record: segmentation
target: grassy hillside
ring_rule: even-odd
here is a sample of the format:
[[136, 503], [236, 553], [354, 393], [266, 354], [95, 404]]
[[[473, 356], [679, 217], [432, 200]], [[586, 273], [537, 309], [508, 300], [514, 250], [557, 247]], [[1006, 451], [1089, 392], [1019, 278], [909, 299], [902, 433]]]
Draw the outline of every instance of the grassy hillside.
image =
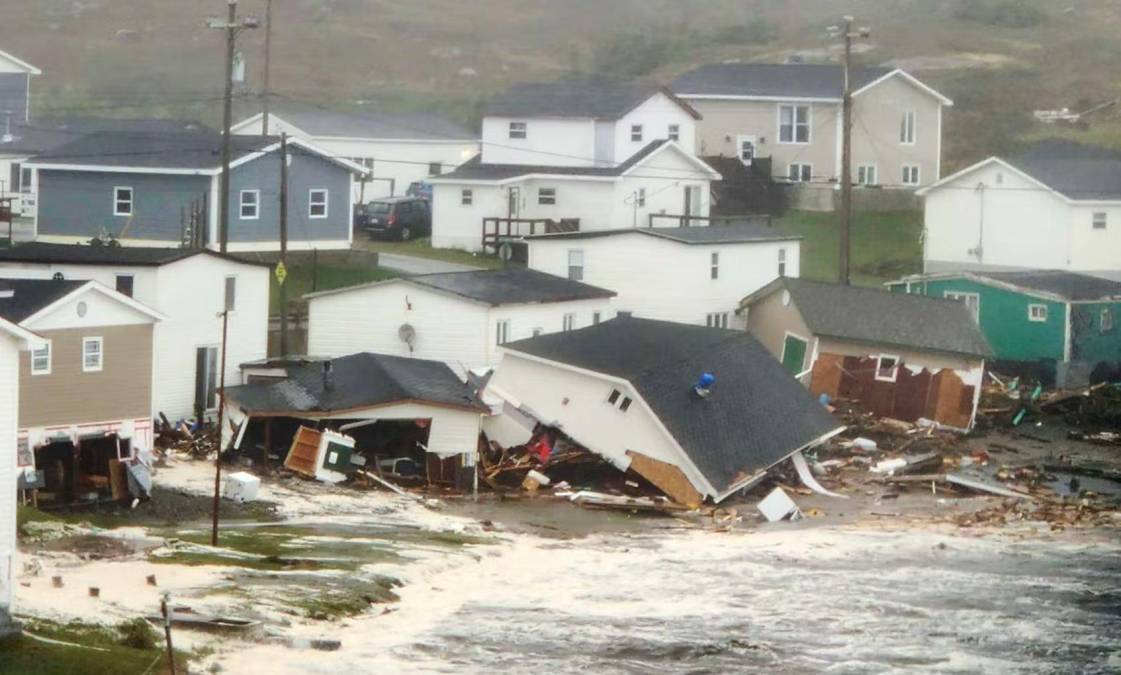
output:
[[[792, 3], [753, 0], [274, 0], [273, 87], [279, 94], [316, 99], [341, 108], [363, 102], [400, 109], [436, 108], [471, 122], [482, 97], [515, 81], [590, 72], [666, 80], [699, 63], [724, 59], [781, 60], [794, 51], [813, 61], [836, 56], [825, 28], [845, 11], [873, 29], [872, 39], [861, 45], [860, 58], [869, 63], [898, 62], [953, 96], [957, 104], [945, 122], [947, 170], [1057, 129], [1032, 122], [1032, 108], [1078, 107], [1121, 95], [1121, 76], [1115, 66], [1121, 56], [1121, 6], [1112, 0], [1075, 0], [1067, 4], [1036, 0], [807, 0]], [[0, 47], [44, 69], [33, 85], [35, 109], [41, 113], [178, 114], [216, 121], [222, 69], [222, 33], [204, 28], [205, 17], [225, 12], [224, 1], [154, 2], [147, 0], [41, 0], [8, 4], [0, 25]], [[1121, 146], [1121, 120], [1109, 110], [1081, 128], [1063, 129], [1063, 134]], [[245, 32], [241, 43], [249, 62], [250, 87], [259, 88], [263, 30]], [[263, 14], [265, 0], [242, 0], [241, 13]], [[256, 104], [252, 94], [242, 94], [238, 103], [247, 108]]]

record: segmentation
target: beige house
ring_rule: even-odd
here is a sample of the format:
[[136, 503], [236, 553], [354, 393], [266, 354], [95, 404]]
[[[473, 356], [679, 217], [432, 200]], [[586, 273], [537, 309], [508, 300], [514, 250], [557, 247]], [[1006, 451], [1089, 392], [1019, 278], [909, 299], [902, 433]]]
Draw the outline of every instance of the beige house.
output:
[[[679, 77], [671, 87], [675, 94], [699, 112], [696, 146], [699, 156], [739, 157], [745, 164], [769, 157], [774, 178], [835, 188], [841, 175], [841, 158], [843, 71], [840, 65], [723, 63], [704, 65]], [[901, 69], [886, 67], [853, 68], [852, 181], [865, 186], [913, 189], [933, 183], [940, 178], [941, 141], [943, 108], [953, 105], [951, 100]]]
[[0, 279], [0, 317], [39, 336], [44, 342], [19, 354], [18, 370], [19, 393], [16, 470], [37, 469], [36, 479], [48, 494], [65, 501], [93, 493], [107, 493], [111, 485], [111, 464], [132, 457], [140, 448], [152, 448], [152, 406], [153, 325], [165, 317], [134, 299], [94, 281], [70, 281], [59, 279]]

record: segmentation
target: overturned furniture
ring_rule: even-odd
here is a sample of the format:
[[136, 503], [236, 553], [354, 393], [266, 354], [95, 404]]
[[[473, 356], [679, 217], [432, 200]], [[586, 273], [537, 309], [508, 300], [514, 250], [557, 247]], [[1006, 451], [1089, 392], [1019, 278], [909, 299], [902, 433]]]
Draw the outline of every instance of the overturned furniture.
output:
[[526, 442], [537, 423], [561, 430], [566, 436], [622, 470], [631, 469], [680, 504], [694, 506], [709, 498], [716, 503], [759, 480], [768, 468], [802, 449], [818, 445], [844, 429], [806, 390], [790, 378], [758, 341], [745, 332], [625, 317], [586, 328], [505, 344], [505, 356], [484, 390], [484, 397], [504, 412], [485, 421], [487, 436], [506, 446]]
[[[269, 462], [270, 453], [304, 443], [309, 449], [287, 454], [288, 468], [336, 483], [364, 463], [367, 471], [411, 482], [466, 486], [464, 477], [473, 477], [481, 415], [488, 410], [469, 388], [444, 363], [370, 353], [360, 353], [329, 360], [298, 359], [291, 362], [273, 364], [273, 377], [226, 389], [226, 413], [238, 432], [227, 429], [226, 445], [251, 458]], [[340, 442], [338, 435], [319, 433], [329, 429], [354, 441]]]

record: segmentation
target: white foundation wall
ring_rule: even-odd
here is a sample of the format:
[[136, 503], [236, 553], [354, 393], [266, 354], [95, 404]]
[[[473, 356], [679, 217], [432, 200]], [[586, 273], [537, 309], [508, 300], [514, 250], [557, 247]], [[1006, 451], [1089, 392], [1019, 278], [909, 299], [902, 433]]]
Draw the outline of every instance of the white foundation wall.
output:
[[[557, 276], [567, 276], [569, 251], [583, 250], [585, 283], [613, 290], [619, 293], [612, 305], [612, 315], [620, 311], [629, 311], [638, 317], [705, 325], [709, 313], [728, 313], [728, 328], [746, 328], [745, 320], [734, 313], [741, 299], [778, 277], [779, 251], [784, 249], [786, 258], [785, 276], [798, 277], [800, 270], [800, 246], [798, 240], [716, 245], [686, 245], [635, 232], [606, 237], [582, 239], [534, 240], [530, 242], [528, 267]], [[719, 253], [718, 279], [711, 279], [711, 255]]]
[[19, 343], [6, 334], [0, 333], [0, 614], [8, 609], [12, 603], [13, 560], [16, 544], [16, 448], [17, 444]]

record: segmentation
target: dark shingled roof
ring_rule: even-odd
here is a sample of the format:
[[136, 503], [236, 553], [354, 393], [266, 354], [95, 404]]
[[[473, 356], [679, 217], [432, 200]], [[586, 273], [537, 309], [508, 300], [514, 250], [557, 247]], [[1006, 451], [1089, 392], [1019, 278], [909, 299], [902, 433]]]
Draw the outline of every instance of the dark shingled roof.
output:
[[443, 117], [423, 112], [413, 112], [405, 114], [370, 111], [349, 112], [326, 110], [313, 104], [297, 102], [285, 102], [274, 106], [271, 113], [312, 136], [321, 137], [349, 137], [370, 139], [451, 140], [476, 141], [480, 135]]
[[[510, 350], [626, 379], [638, 392], [709, 482], [721, 493], [747, 477], [782, 460], [799, 449], [842, 427], [838, 422], [807, 392], [755, 338], [746, 332], [643, 319], [623, 317], [575, 331], [550, 334], [505, 345]], [[705, 371], [716, 376], [708, 398], [700, 398], [691, 389]]]
[[1084, 301], [1115, 298], [1121, 298], [1121, 282], [1078, 273], [1056, 270], [1029, 270], [1031, 271], [983, 272], [972, 272], [971, 274], [1016, 286], [1022, 288], [1054, 294], [1071, 301]]
[[288, 367], [288, 378], [279, 381], [256, 383], [226, 388], [227, 395], [248, 413], [282, 413], [296, 416], [300, 413], [324, 413], [410, 401], [485, 411], [486, 407], [466, 384], [461, 381], [444, 362], [369, 353], [359, 353], [329, 360], [332, 365], [332, 386], [324, 388], [323, 362], [314, 362]]
[[[35, 157], [32, 162], [51, 164], [69, 164], [89, 166], [122, 166], [150, 168], [211, 170], [221, 166], [222, 135], [216, 132], [157, 133], [142, 131], [108, 131], [85, 135], [52, 150], [48, 154]], [[231, 139], [231, 161], [277, 142], [278, 138], [234, 135]]]
[[769, 216], [744, 216], [741, 220], [733, 221], [726, 224], [715, 224], [707, 226], [683, 227], [631, 228], [537, 235], [525, 237], [529, 241], [576, 240], [590, 239], [635, 233], [669, 240], [688, 245], [705, 245], [793, 240], [801, 239], [801, 235], [794, 235], [769, 227]]
[[113, 265], [138, 266], [159, 266], [201, 254], [209, 255], [248, 265], [271, 267], [268, 263], [247, 260], [230, 255], [207, 250], [183, 248], [153, 247], [95, 246], [80, 244], [59, 244], [39, 242], [30, 242], [8, 249], [0, 249], [0, 264], [7, 262], [50, 264]]
[[1060, 139], [1049, 139], [1036, 144], [1018, 156], [1007, 161], [1013, 166], [1068, 198], [1076, 200], [1121, 199], [1121, 152]]
[[[687, 98], [691, 95], [724, 96], [799, 97], [841, 99], [843, 91], [843, 71], [840, 65], [814, 64], [719, 63], [703, 65], [678, 77], [671, 85], [671, 89], [680, 96]], [[852, 70], [853, 90], [857, 89], [891, 72], [895, 68], [887, 67], [859, 67]]]
[[834, 284], [795, 278], [782, 278], [756, 292], [752, 297], [761, 297], [783, 287], [789, 290], [793, 303], [813, 334], [870, 343], [980, 357], [991, 356], [991, 348], [965, 305], [957, 301], [869, 288]]
[[542, 165], [482, 163], [481, 155], [477, 155], [452, 171], [442, 175], [435, 179], [441, 181], [451, 179], [474, 180], [504, 180], [532, 174], [547, 174], [616, 177], [624, 173], [666, 143], [665, 138], [652, 141], [618, 165], [611, 167], [573, 167]]
[[0, 141], [0, 151], [6, 154], [19, 153], [38, 154], [50, 151], [86, 135], [105, 132], [126, 132], [155, 133], [214, 132], [197, 120], [160, 118], [122, 118], [67, 117], [50, 119], [38, 119], [28, 124], [12, 126], [10, 141]]
[[[493, 97], [484, 107], [483, 116], [524, 117], [569, 117], [611, 120], [618, 119], [660, 91], [674, 98], [672, 94], [657, 86], [607, 80], [566, 80], [557, 82], [516, 84], [507, 90]], [[678, 104], [696, 119], [700, 117], [689, 105], [675, 99]]]
[[509, 267], [501, 269], [427, 274], [408, 277], [408, 282], [444, 291], [492, 305], [531, 303], [546, 303], [612, 297], [616, 295], [614, 291], [524, 268]]
[[17, 324], [29, 317], [38, 311], [86, 284], [88, 281], [24, 279], [0, 279], [0, 317]]

